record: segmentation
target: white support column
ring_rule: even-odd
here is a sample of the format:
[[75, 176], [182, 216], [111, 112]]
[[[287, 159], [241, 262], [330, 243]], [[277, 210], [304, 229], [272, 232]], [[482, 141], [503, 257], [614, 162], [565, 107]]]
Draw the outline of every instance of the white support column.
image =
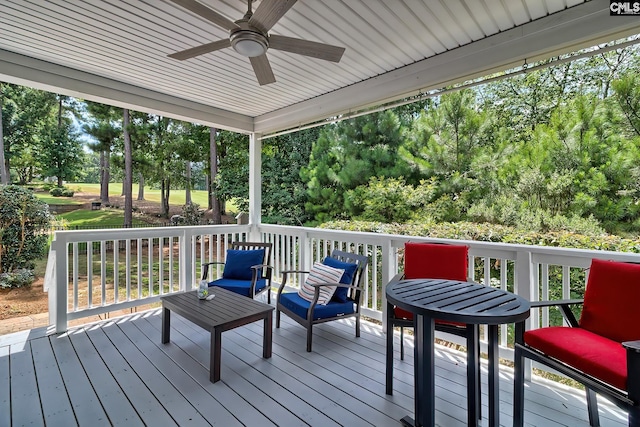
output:
[[249, 225], [251, 226], [250, 239], [256, 241], [260, 240], [260, 236], [258, 232], [258, 227], [261, 223], [261, 210], [262, 202], [261, 185], [262, 181], [261, 170], [261, 161], [262, 143], [260, 138], [260, 134], [250, 132], [249, 137]]
[[[55, 333], [61, 333], [67, 331], [67, 294], [69, 282], [68, 275], [68, 244], [65, 238], [55, 238], [51, 245], [55, 245], [55, 284], [56, 290], [54, 295], [50, 295], [49, 298], [55, 298], [54, 304], [55, 306]], [[51, 303], [48, 305], [51, 307]]]

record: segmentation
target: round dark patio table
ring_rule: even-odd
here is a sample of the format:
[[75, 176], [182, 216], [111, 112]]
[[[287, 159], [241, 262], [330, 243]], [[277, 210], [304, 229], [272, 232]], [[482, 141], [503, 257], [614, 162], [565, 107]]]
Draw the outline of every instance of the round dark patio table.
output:
[[[435, 426], [434, 319], [478, 325], [483, 324], [488, 325], [488, 359], [489, 426], [499, 426], [499, 398], [498, 325], [502, 324], [523, 322], [530, 316], [530, 303], [522, 297], [506, 291], [472, 282], [435, 279], [412, 279], [392, 281], [386, 286], [387, 311], [395, 305], [414, 314], [415, 335], [414, 360], [415, 390], [415, 420], [408, 416], [404, 417], [401, 421], [404, 426], [426, 427]], [[468, 408], [475, 408], [476, 388], [468, 384]], [[479, 359], [473, 370], [469, 370], [468, 380], [473, 380], [478, 378], [476, 369], [480, 369]], [[470, 414], [468, 421], [470, 425], [478, 425], [478, 417]], [[474, 339], [479, 339], [477, 332]]]

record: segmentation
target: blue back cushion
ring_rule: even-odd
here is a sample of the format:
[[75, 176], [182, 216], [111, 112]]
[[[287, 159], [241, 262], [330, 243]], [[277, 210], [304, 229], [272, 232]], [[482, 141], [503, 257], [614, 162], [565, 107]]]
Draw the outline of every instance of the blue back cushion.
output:
[[[346, 284], [352, 284], [354, 275], [357, 269], [357, 264], [344, 262], [331, 257], [327, 257], [323, 260], [323, 264], [336, 268], [345, 270], [339, 283]], [[337, 287], [331, 300], [344, 303], [348, 302], [348, 296], [349, 288]]]
[[[252, 278], [253, 270], [250, 268], [255, 265], [259, 265], [263, 264], [264, 256], [264, 249], [260, 249], [258, 250], [228, 250], [226, 255], [224, 271], [223, 272], [223, 278], [227, 279], [246, 280], [251, 280]], [[257, 278], [261, 279], [261, 273]]]

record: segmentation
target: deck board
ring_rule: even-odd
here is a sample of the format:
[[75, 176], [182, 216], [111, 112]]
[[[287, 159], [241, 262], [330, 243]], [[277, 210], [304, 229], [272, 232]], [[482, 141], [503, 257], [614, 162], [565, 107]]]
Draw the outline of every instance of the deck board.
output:
[[[399, 419], [413, 413], [413, 357], [410, 336], [406, 336], [405, 361], [399, 360], [399, 339], [397, 335], [394, 362], [394, 395], [385, 395], [385, 338], [379, 326], [364, 321], [361, 338], [355, 338], [353, 319], [318, 325], [314, 335], [313, 352], [306, 353], [306, 330], [283, 315], [280, 328], [273, 332], [273, 356], [269, 359], [262, 359], [262, 321], [223, 333], [221, 381], [214, 384], [209, 381], [209, 332], [176, 315], [172, 316], [170, 344], [161, 344], [161, 314], [156, 310], [71, 329], [66, 334], [48, 335], [44, 329], [0, 336], [0, 426], [46, 425], [253, 426], [400, 426]], [[541, 379], [526, 384], [526, 426], [588, 426], [584, 392]], [[436, 351], [436, 421], [439, 426], [454, 427], [466, 425], [466, 356], [462, 353], [439, 346]], [[500, 419], [503, 426], [511, 425], [513, 374], [509, 368], [500, 368]], [[622, 427], [626, 425], [626, 413], [600, 399], [601, 423], [603, 427]], [[484, 363], [482, 387], [483, 416], [487, 415], [486, 368]]]
[[[40, 395], [40, 400], [46, 424], [51, 425], [72, 425], [76, 423], [75, 414], [68, 397], [66, 388], [49, 340], [42, 338], [31, 341], [32, 353], [35, 373], [37, 378]], [[93, 425], [101, 425], [97, 421]]]
[[[85, 331], [81, 329], [77, 329], [68, 335], [78, 358], [80, 362], [85, 364], [81, 367], [87, 375], [87, 378], [98, 392], [100, 405], [108, 416], [109, 423], [116, 425], [125, 425], [135, 427], [144, 425], [132, 404], [126, 396], [104, 362], [100, 359], [96, 349], [93, 345]], [[93, 415], [95, 420], [97, 415]]]

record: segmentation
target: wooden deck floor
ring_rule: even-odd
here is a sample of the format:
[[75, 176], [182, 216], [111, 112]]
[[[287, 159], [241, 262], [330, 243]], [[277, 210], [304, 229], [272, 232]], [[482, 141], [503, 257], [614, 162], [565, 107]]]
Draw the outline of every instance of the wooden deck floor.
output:
[[[73, 329], [64, 334], [47, 336], [45, 328], [0, 336], [0, 426], [44, 425], [55, 426], [147, 425], [152, 426], [319, 426], [400, 426], [399, 419], [413, 412], [412, 357], [408, 354], [403, 361], [396, 359], [394, 396], [386, 396], [384, 390], [384, 336], [379, 326], [364, 321], [362, 337], [356, 340], [352, 321], [333, 322], [319, 326], [314, 337], [314, 352], [306, 354], [304, 329], [283, 316], [283, 327], [274, 330], [272, 359], [262, 359], [262, 323], [256, 323], [223, 333], [221, 382], [209, 383], [209, 333], [173, 314], [171, 343], [160, 344], [161, 317], [159, 309]], [[532, 426], [587, 426], [586, 406], [582, 392], [536, 380], [526, 390], [526, 422]], [[440, 346], [436, 366], [436, 422], [443, 427], [463, 426], [466, 422], [465, 356]], [[511, 426], [512, 376], [507, 367], [501, 371], [501, 425]], [[601, 405], [602, 426], [626, 426], [626, 414], [609, 405]], [[483, 394], [485, 421], [487, 396]], [[486, 394], [486, 379], [484, 375], [483, 388]]]

